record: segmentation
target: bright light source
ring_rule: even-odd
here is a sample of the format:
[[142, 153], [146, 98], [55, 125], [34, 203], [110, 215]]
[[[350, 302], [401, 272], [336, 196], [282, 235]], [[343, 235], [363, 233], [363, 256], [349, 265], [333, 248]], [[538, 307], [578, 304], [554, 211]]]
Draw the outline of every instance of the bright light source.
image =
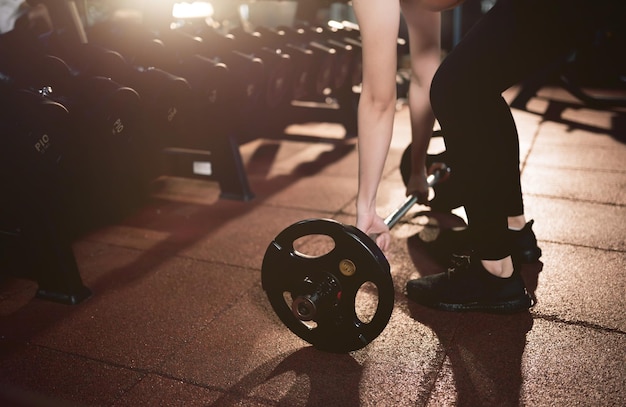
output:
[[210, 3], [197, 1], [192, 3], [185, 2], [175, 3], [174, 5], [172, 14], [174, 18], [180, 19], [195, 18], [207, 18], [213, 16], [214, 12], [213, 6]]
[[248, 21], [250, 18], [250, 8], [248, 4], [241, 4], [239, 7], [239, 12], [240, 16], [244, 21]]
[[341, 22], [333, 20], [331, 20], [327, 23], [330, 28], [337, 29], [343, 29], [344, 27], [344, 26]]

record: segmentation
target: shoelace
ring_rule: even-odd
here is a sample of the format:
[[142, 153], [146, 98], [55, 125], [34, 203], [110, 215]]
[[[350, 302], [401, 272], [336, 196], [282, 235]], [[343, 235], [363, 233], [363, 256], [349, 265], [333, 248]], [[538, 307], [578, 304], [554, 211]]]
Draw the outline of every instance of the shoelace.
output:
[[468, 267], [470, 263], [470, 255], [460, 254], [452, 254], [452, 256], [450, 259], [450, 263], [448, 267], [448, 272], [453, 272], [453, 271], [464, 267]]

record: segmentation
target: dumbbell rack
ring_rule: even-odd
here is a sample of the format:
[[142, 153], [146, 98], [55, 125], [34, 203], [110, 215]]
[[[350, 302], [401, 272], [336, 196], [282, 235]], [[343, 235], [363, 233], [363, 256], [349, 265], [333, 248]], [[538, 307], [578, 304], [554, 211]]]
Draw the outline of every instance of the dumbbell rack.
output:
[[[20, 208], [8, 213], [3, 202], [3, 217], [0, 221], [0, 268], [4, 273], [14, 277], [35, 280], [38, 284], [36, 298], [72, 305], [77, 304], [91, 296], [91, 291], [83, 284], [73, 252], [70, 241], [58, 220], [50, 211], [45, 202], [41, 202], [41, 196], [33, 197], [22, 196], [19, 200]], [[20, 194], [13, 191], [10, 196], [14, 199]]]
[[66, 222], [68, 213], [72, 211], [65, 201], [69, 196], [68, 184], [61, 180], [64, 169], [62, 145], [67, 134], [62, 124], [68, 113], [63, 105], [47, 100], [34, 92], [13, 89], [3, 82], [0, 87], [2, 103], [5, 107], [0, 118], [4, 131], [0, 143], [0, 184], [2, 188], [0, 199], [0, 270], [6, 275], [34, 280], [38, 283], [36, 297], [66, 304], [76, 304], [91, 296], [90, 290], [83, 285], [73, 253], [70, 236], [71, 225]]
[[[232, 111], [236, 101], [232, 93], [234, 77], [225, 64], [201, 54], [180, 36], [166, 33], [159, 35], [148, 28], [137, 24], [111, 24], [103, 23], [90, 28], [89, 34], [94, 47], [100, 47], [118, 55], [133, 70], [141, 72], [144, 76], [160, 70], [187, 84], [186, 94], [168, 102], [167, 111], [157, 113], [168, 117], [163, 126], [148, 125], [148, 136], [164, 155], [161, 170], [168, 175], [210, 179], [219, 182], [222, 198], [248, 201], [254, 197], [248, 183], [237, 144], [234, 140], [232, 125], [238, 122]], [[175, 79], [157, 78], [153, 74], [152, 82], [139, 87], [150, 93], [166, 86]], [[174, 111], [176, 117], [187, 116], [185, 124], [174, 129], [170, 126]], [[156, 121], [153, 116], [148, 122]]]
[[[54, 24], [52, 32], [13, 32], [8, 35], [17, 42], [1, 49], [32, 53], [26, 59], [30, 76], [21, 74], [19, 67], [12, 70], [21, 86], [68, 107], [71, 122], [72, 151], [63, 153], [63, 161], [72, 156], [77, 164], [64, 174], [79, 186], [67, 190], [65, 200], [110, 207], [110, 196], [122, 197], [133, 196], [136, 191], [148, 191], [147, 185], [161, 174], [214, 180], [219, 184], [222, 198], [248, 201], [254, 198], [239, 150], [240, 145], [254, 139], [281, 137], [288, 125], [305, 122], [336, 122], [345, 126], [347, 138], [356, 136], [356, 109], [359, 94], [353, 90], [360, 81], [360, 44], [357, 31], [346, 29], [337, 33], [327, 28], [304, 25], [296, 30], [222, 33], [205, 26], [201, 32], [188, 31], [188, 26], [173, 31], [165, 22], [172, 18], [160, 14], [163, 24], [135, 27], [116, 25], [93, 27], [84, 28], [75, 2], [63, 0], [44, 0]], [[76, 234], [86, 230], [68, 225], [77, 214], [59, 213], [58, 208], [63, 206], [54, 195], [43, 193], [36, 178], [31, 179], [33, 188], [17, 188], [10, 206], [23, 209], [14, 216], [22, 223], [15, 224], [9, 219], [0, 219], [0, 247], [14, 247], [27, 277], [37, 280], [40, 286], [37, 296], [67, 303], [76, 303], [89, 296], [89, 290], [82, 284], [72, 253], [70, 242]], [[25, 261], [30, 251], [36, 251], [43, 262]], [[15, 269], [20, 262], [8, 261], [2, 268]], [[55, 202], [56, 208], [41, 203], [49, 199]], [[92, 188], [103, 183], [108, 189]], [[94, 217], [84, 213], [83, 220]], [[58, 139], [50, 143], [59, 147]]]
[[[257, 135], [260, 127], [266, 137], [280, 137], [286, 127], [292, 124], [311, 122], [325, 122], [338, 123], [344, 127], [346, 139], [357, 136], [356, 113], [359, 93], [354, 90], [360, 83], [360, 56], [361, 46], [358, 35], [347, 30], [331, 30], [330, 28], [301, 22], [297, 27], [258, 27], [252, 32], [246, 32], [241, 29], [233, 31], [237, 42], [245, 46], [282, 54], [288, 57], [289, 65], [288, 72], [284, 72], [277, 80], [284, 85], [283, 100], [278, 101], [274, 100], [257, 110], [258, 123], [254, 125]], [[255, 137], [254, 131], [244, 129], [239, 136], [246, 140]]]

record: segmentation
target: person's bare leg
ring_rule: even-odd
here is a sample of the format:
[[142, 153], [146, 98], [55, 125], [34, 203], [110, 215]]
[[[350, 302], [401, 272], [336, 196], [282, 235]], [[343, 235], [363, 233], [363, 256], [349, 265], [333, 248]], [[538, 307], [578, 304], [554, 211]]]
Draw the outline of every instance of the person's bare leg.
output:
[[401, 4], [403, 15], [408, 26], [411, 66], [411, 80], [409, 90], [409, 105], [412, 133], [411, 163], [412, 173], [407, 185], [407, 195], [416, 195], [420, 203], [428, 203], [428, 186], [426, 182], [426, 155], [435, 120], [430, 104], [429, 92], [432, 79], [441, 61], [441, 43], [440, 39], [441, 19], [441, 14], [437, 12], [431, 12], [417, 7], [412, 2], [403, 0]]
[[522, 215], [514, 216], [510, 216], [507, 218], [509, 229], [516, 230], [521, 230], [525, 226], [527, 222], [525, 217], [522, 213]]
[[[500, 260], [482, 260], [483, 267], [492, 274], [496, 276], [506, 278], [512, 275], [514, 268], [511, 256]], [[516, 216], [512, 216], [507, 218], [509, 229], [514, 230], [521, 230], [527, 223], [524, 214]]]
[[505, 258], [498, 260], [482, 260], [481, 262], [484, 268], [490, 273], [498, 277], [504, 278], [508, 278], [513, 274], [514, 268], [512, 258], [509, 256]]

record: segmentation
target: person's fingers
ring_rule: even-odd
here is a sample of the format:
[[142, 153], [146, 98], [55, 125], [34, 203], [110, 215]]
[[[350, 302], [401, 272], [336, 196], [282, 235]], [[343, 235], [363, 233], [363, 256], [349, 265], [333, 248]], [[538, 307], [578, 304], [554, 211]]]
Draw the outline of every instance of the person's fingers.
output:
[[425, 177], [420, 175], [412, 175], [407, 183], [406, 196], [416, 196], [418, 199], [418, 203], [423, 204], [428, 204], [429, 194], [430, 190], [427, 182]]
[[390, 234], [388, 233], [382, 233], [377, 237], [376, 242], [380, 249], [384, 252], [385, 252], [389, 249], [390, 243]]

